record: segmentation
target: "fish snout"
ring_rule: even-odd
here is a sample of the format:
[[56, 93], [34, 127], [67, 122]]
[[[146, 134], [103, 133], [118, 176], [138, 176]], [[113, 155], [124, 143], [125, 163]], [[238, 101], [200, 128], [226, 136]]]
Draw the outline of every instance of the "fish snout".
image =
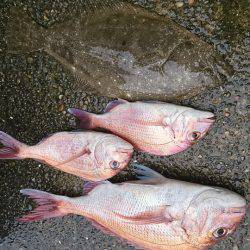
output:
[[246, 206], [240, 207], [234, 207], [226, 209], [225, 213], [226, 212], [231, 218], [232, 216], [232, 220], [239, 223], [246, 214], [247, 212], [248, 209], [249, 211], [249, 207], [247, 204]]
[[240, 207], [236, 207], [228, 208], [223, 212], [227, 214], [227, 216], [226, 216], [228, 220], [229, 221], [234, 225], [233, 230], [234, 231], [238, 225], [238, 223], [239, 225], [245, 216], [247, 211], [247, 210], [249, 206], [245, 205], [247, 206]]
[[134, 150], [133, 146], [132, 145], [128, 147], [124, 147], [118, 148], [115, 150], [119, 153], [126, 154], [132, 154]]
[[116, 150], [116, 154], [117, 152], [121, 157], [122, 158], [123, 158], [125, 162], [128, 162], [131, 158], [133, 154], [134, 150], [132, 146], [129, 148], [119, 148]]
[[212, 117], [202, 119], [201, 121], [205, 123], [209, 123], [213, 124], [214, 123], [216, 119], [215, 115], [211, 116]]
[[210, 117], [203, 118], [198, 120], [196, 130], [202, 134], [201, 137], [202, 137], [207, 133], [210, 128], [214, 123], [216, 119], [214, 115], [213, 116], [212, 112]]
[[248, 205], [246, 205], [242, 207], [234, 207], [226, 209], [225, 212], [232, 214], [246, 214], [246, 211], [249, 210], [250, 206]]
[[206, 116], [198, 120], [201, 122], [204, 123], [214, 123], [216, 119], [215, 115], [213, 113], [209, 112], [208, 112]]

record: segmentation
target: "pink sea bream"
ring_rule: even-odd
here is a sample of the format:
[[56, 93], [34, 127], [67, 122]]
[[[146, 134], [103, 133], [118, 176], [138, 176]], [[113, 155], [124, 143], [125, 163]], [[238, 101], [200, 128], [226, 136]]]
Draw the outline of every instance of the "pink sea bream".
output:
[[70, 108], [69, 112], [80, 119], [80, 128], [89, 129], [104, 128], [123, 138], [129, 142], [138, 150], [161, 156], [175, 154], [185, 150], [204, 137], [214, 122], [215, 118], [213, 113], [205, 111], [201, 111], [188, 107], [161, 102], [130, 102], [120, 99], [111, 102], [107, 106], [104, 114], [98, 115], [89, 113], [80, 109]]
[[223, 239], [236, 230], [237, 226], [244, 217], [246, 213], [246, 200], [239, 195], [231, 191], [217, 187], [212, 187], [191, 183], [169, 179], [164, 177], [150, 169], [143, 166], [136, 166], [135, 170], [142, 179], [137, 181], [114, 184], [108, 181], [96, 183], [87, 183], [85, 186], [85, 192], [83, 196], [74, 198], [63, 196], [55, 195], [40, 191], [31, 189], [25, 189], [20, 192], [37, 201], [38, 207], [22, 218], [18, 221], [25, 222], [34, 221], [72, 214], [81, 215], [93, 222], [93, 225], [105, 232], [123, 239], [134, 245], [139, 249], [170, 250], [190, 250], [205, 249]]
[[133, 148], [131, 144], [115, 135], [98, 132], [87, 131], [71, 132], [62, 132], [56, 133], [44, 139], [34, 146], [29, 146], [18, 141], [5, 133], [0, 131], [0, 141], [3, 145], [0, 149], [0, 159], [22, 159], [31, 158], [47, 164], [65, 172], [81, 177], [86, 180], [97, 181], [104, 180], [110, 178], [118, 173], [127, 166], [133, 153]]

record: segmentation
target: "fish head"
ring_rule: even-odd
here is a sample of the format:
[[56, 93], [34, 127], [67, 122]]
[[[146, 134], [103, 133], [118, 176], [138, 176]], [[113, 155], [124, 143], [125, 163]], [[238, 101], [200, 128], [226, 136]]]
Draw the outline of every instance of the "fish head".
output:
[[126, 167], [130, 161], [133, 153], [133, 146], [129, 143], [115, 135], [107, 135], [99, 141], [96, 146], [95, 151], [96, 169], [98, 169], [98, 173], [103, 179], [107, 179], [110, 178], [118, 173]]
[[201, 111], [190, 108], [175, 114], [175, 117], [172, 118], [173, 121], [170, 127], [172, 131], [174, 142], [175, 147], [172, 148], [172, 153], [177, 153], [182, 151], [186, 149], [194, 144], [204, 137], [215, 121], [215, 117], [213, 113], [204, 111]]
[[246, 201], [244, 198], [237, 194], [228, 190], [220, 188], [209, 188], [194, 197], [185, 213], [182, 223], [182, 227], [186, 233], [188, 239], [193, 245], [201, 247], [209, 246], [215, 244], [236, 230], [237, 226], [245, 216], [247, 207], [246, 205]]

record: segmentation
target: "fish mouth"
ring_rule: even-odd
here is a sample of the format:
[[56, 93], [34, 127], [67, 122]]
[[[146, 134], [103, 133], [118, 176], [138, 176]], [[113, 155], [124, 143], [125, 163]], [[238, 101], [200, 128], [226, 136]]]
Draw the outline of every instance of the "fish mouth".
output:
[[199, 121], [199, 122], [211, 124], [215, 122], [216, 118], [215, 115], [213, 115], [210, 117], [204, 118], [200, 120]]
[[127, 156], [125, 157], [130, 159], [131, 158], [134, 151], [133, 148], [127, 148], [129, 149], [121, 148], [116, 150], [117, 153], [126, 155]]
[[213, 122], [217, 119], [215, 118], [217, 117], [213, 116], [205, 119], [208, 119], [206, 120], [213, 121]]
[[[211, 127], [214, 123], [216, 119], [214, 115], [212, 115], [212, 116], [198, 120], [198, 122], [195, 129], [201, 133], [202, 134], [200, 138], [200, 139], [203, 138], [210, 129]], [[195, 143], [198, 141], [194, 141], [191, 143]]]
[[133, 152], [133, 149], [129, 148], [129, 149], [120, 148], [122, 149], [118, 149], [117, 152], [122, 153], [129, 154]]
[[228, 208], [223, 212], [228, 215], [227, 216], [228, 220], [230, 220], [234, 225], [233, 229], [231, 230], [234, 231], [235, 231], [236, 228], [241, 222], [245, 216], [248, 208], [248, 206], [244, 206], [242, 207], [236, 207]]
[[236, 207], [228, 208], [224, 210], [225, 213], [234, 214], [241, 215], [245, 215], [247, 210], [249, 210], [250, 206], [248, 205], [241, 207]]

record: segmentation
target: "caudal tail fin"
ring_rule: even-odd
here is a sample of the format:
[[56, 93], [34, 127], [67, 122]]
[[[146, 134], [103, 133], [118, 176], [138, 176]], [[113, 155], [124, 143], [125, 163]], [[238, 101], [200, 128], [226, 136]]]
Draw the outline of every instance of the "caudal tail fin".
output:
[[25, 158], [22, 154], [22, 150], [26, 145], [22, 143], [5, 133], [1, 131], [0, 132], [0, 159], [21, 159]]
[[12, 7], [14, 8], [10, 8], [9, 18], [7, 22], [6, 32], [7, 50], [8, 53], [13, 53], [13, 54], [29, 52], [36, 51], [43, 48], [46, 35], [45, 32], [47, 31], [43, 27], [37, 24], [32, 20], [30, 16], [21, 9], [17, 7]]
[[28, 214], [17, 220], [21, 222], [26, 222], [37, 221], [54, 217], [60, 217], [66, 215], [70, 213], [70, 209], [68, 207], [69, 202], [67, 202], [68, 197], [64, 197], [33, 189], [24, 189], [20, 191], [20, 192], [25, 195], [29, 196], [31, 198], [37, 203], [37, 207]]
[[73, 115], [77, 118], [79, 119], [78, 127], [84, 129], [94, 129], [98, 127], [97, 123], [97, 119], [95, 114], [92, 114], [86, 111], [78, 109], [72, 108], [70, 108], [69, 110], [68, 108], [68, 112]]

